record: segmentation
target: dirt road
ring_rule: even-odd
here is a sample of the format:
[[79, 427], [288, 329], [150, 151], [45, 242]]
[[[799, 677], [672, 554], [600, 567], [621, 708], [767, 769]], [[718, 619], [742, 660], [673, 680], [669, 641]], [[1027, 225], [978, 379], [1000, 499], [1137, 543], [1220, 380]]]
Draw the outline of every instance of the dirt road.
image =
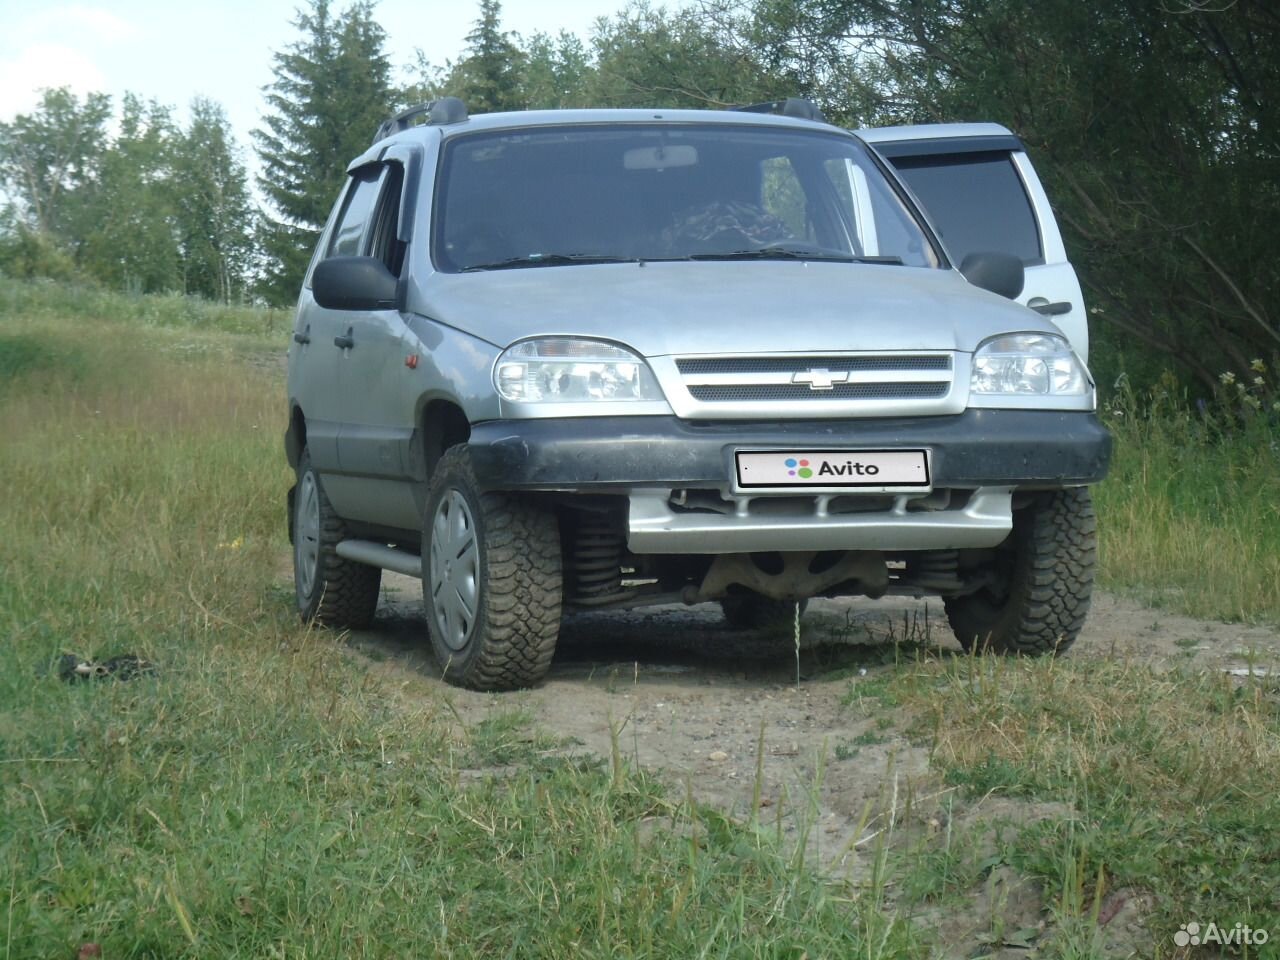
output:
[[[1022, 803], [996, 797], [963, 807], [930, 768], [927, 746], [910, 742], [896, 713], [869, 693], [898, 650], [929, 646], [955, 650], [939, 601], [814, 600], [802, 621], [798, 685], [794, 637], [728, 630], [716, 606], [652, 608], [633, 612], [583, 614], [566, 620], [550, 678], [537, 690], [499, 696], [450, 689], [437, 679], [434, 662], [424, 644], [418, 581], [387, 573], [378, 622], [351, 639], [412, 697], [447, 695], [464, 722], [478, 722], [495, 711], [526, 710], [538, 728], [571, 745], [565, 748], [608, 757], [614, 735], [625, 755], [674, 784], [688, 784], [696, 798], [745, 819], [753, 802], [761, 728], [763, 732], [762, 821], [778, 816], [784, 833], [793, 838], [807, 828], [809, 861], [832, 875], [860, 879], [879, 834], [910, 805], [915, 828], [926, 830], [936, 817], [977, 830], [1000, 818], [1024, 822], [1066, 814], [1062, 805]], [[1159, 669], [1180, 662], [1217, 670], [1280, 663], [1280, 633], [1276, 629], [1197, 621], [1103, 594], [1097, 597], [1086, 630], [1069, 654], [1072, 659], [1107, 658], [1141, 660]], [[974, 891], [976, 900], [998, 899], [1006, 923], [1035, 926], [1044, 902], [1021, 881], [1009, 876], [1009, 889]], [[974, 922], [956, 913], [938, 922], [961, 925], [945, 935], [960, 956], [973, 947]], [[1117, 903], [1116, 931], [1122, 931], [1129, 908], [1134, 936], [1138, 936], [1140, 904]], [[963, 913], [991, 922], [992, 903], [975, 903]]]

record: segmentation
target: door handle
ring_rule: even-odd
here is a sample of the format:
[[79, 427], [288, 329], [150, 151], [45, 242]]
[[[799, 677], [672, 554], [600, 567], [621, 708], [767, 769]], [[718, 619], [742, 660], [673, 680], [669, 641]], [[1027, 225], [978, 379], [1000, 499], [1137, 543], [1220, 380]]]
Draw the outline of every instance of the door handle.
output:
[[338, 336], [334, 338], [334, 345], [345, 350], [354, 348], [353, 327], [348, 327], [346, 334]]
[[295, 332], [293, 335], [293, 342], [304, 345], [311, 343], [310, 332], [310, 324], [307, 324], [302, 332]]
[[1035, 297], [1026, 302], [1028, 307], [1045, 316], [1058, 316], [1071, 312], [1073, 305], [1068, 301], [1050, 302], [1044, 297]]

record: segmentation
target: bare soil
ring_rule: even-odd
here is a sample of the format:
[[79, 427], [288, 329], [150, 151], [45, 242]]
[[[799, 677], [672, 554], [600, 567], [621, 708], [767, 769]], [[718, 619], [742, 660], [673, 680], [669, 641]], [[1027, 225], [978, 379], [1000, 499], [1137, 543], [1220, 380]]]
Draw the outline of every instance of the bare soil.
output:
[[[940, 830], [978, 831], [978, 845], [991, 843], [1000, 825], [1073, 815], [1063, 804], [1031, 803], [1000, 797], [964, 801], [931, 770], [927, 743], [911, 736], [906, 719], [876, 698], [860, 696], [897, 656], [913, 656], [922, 645], [943, 656], [958, 652], [938, 600], [814, 600], [802, 621], [798, 660], [792, 631], [774, 634], [729, 629], [716, 605], [583, 614], [566, 619], [551, 676], [536, 690], [499, 695], [468, 692], [443, 685], [423, 637], [419, 581], [388, 573], [375, 627], [350, 639], [411, 698], [446, 698], [463, 723], [477, 723], [496, 711], [527, 710], [537, 728], [565, 744], [564, 750], [609, 757], [616, 742], [624, 756], [704, 802], [744, 820], [751, 818], [758, 754], [762, 754], [759, 821], [782, 832], [796, 850], [802, 837], [808, 863], [834, 877], [862, 881], [886, 836], [898, 847]], [[1161, 670], [1179, 662], [1209, 669], [1274, 668], [1280, 661], [1280, 631], [1272, 628], [1194, 620], [1100, 593], [1084, 632], [1067, 656], [1141, 661]], [[1025, 956], [1025, 950], [988, 942], [993, 925], [1010, 931], [1046, 926], [1045, 899], [1035, 885], [1001, 866], [960, 904], [922, 920], [938, 931], [948, 956], [970, 956], [980, 947], [997, 956]], [[1113, 956], [1128, 956], [1142, 944], [1143, 891], [1115, 891], [1102, 909]]]

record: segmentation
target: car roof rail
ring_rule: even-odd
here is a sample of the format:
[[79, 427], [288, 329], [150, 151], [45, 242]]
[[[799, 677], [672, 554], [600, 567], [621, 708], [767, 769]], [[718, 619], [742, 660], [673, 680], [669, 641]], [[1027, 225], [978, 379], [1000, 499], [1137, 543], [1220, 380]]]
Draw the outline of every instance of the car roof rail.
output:
[[410, 128], [419, 117], [425, 117], [425, 123], [434, 125], [458, 123], [467, 120], [469, 115], [465, 103], [457, 97], [447, 96], [436, 100], [430, 101], [407, 109], [382, 123], [375, 134], [374, 143]]
[[825, 122], [825, 116], [819, 107], [809, 99], [797, 97], [788, 98], [760, 103], [738, 106], [731, 109], [736, 111], [767, 114], [774, 114], [821, 122]]

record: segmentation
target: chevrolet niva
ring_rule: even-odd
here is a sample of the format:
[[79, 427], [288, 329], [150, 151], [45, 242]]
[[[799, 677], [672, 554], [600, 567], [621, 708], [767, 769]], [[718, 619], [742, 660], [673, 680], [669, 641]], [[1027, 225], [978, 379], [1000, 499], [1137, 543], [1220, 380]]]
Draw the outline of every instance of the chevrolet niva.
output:
[[288, 499], [297, 602], [303, 618], [350, 629], [373, 619], [383, 568], [421, 578], [429, 642], [449, 681], [488, 691], [533, 685], [547, 673], [565, 612], [717, 600], [732, 627], [770, 622], [810, 597], [938, 595], [961, 645], [1030, 655], [1064, 650], [1077, 637], [1089, 607], [1097, 547], [1089, 487], [1107, 472], [1111, 438], [1096, 416], [1084, 303], [1043, 189], [1018, 138], [992, 123], [847, 130], [825, 124], [813, 105], [795, 99], [734, 110], [572, 110], [474, 115], [448, 97], [386, 121], [367, 152], [354, 160], [304, 280], [289, 354], [287, 456], [298, 477]]

